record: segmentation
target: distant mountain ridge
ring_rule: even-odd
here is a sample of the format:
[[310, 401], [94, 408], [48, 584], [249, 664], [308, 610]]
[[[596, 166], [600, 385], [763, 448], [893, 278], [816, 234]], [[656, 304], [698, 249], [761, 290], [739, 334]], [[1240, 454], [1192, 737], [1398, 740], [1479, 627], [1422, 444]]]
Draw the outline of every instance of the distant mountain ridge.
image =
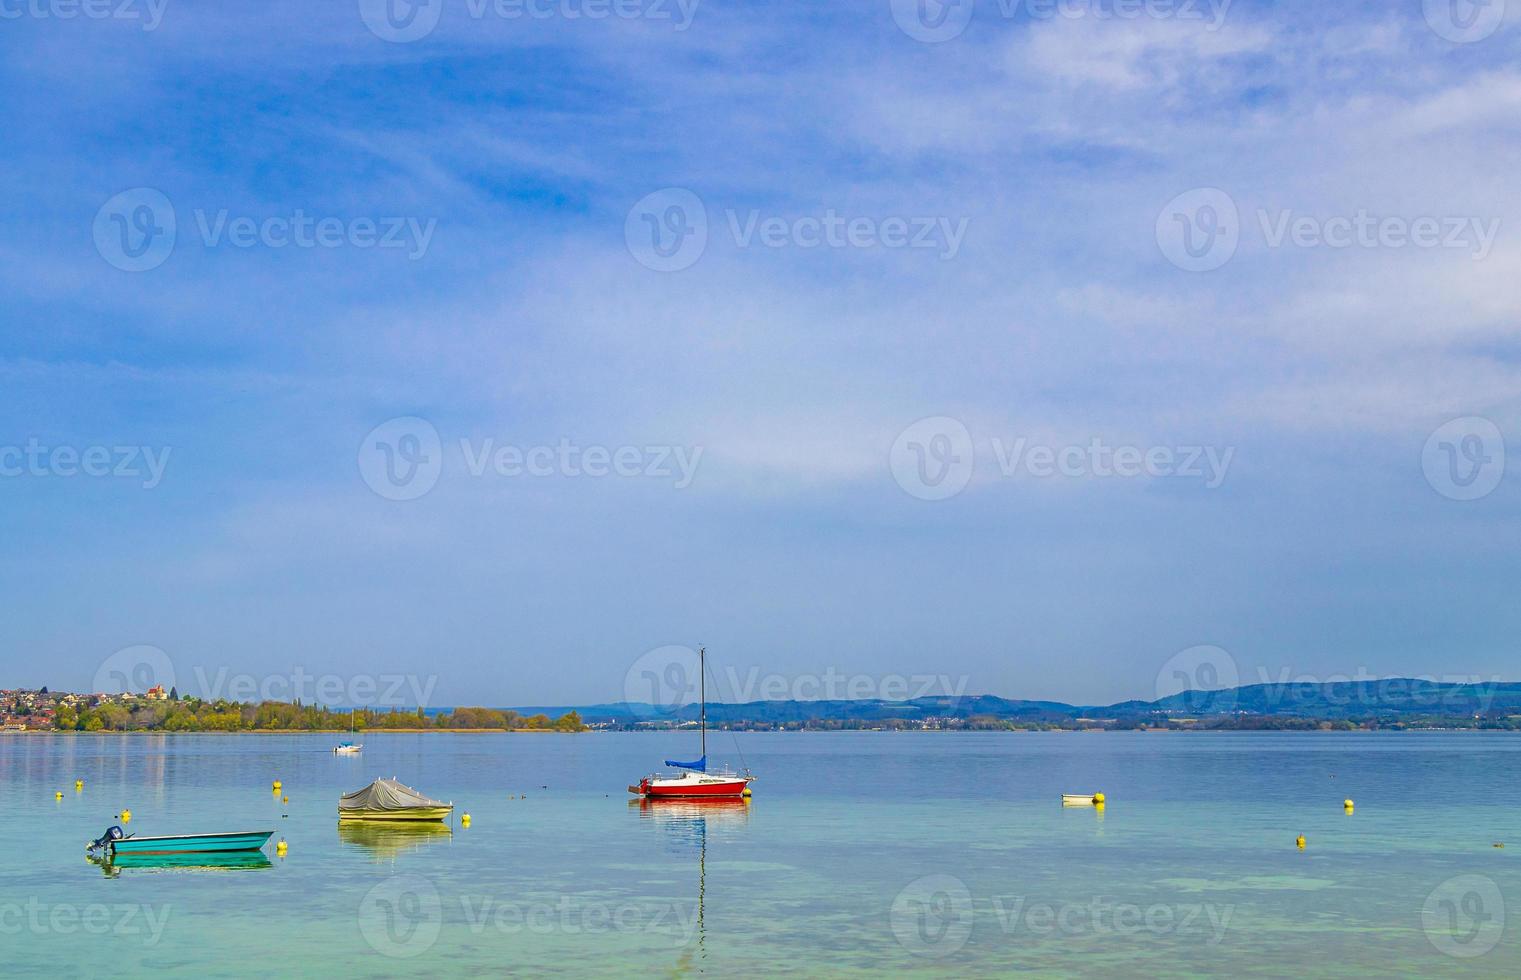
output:
[[[937, 696], [898, 701], [879, 699], [805, 701], [786, 700], [707, 704], [707, 716], [710, 724], [783, 724], [822, 721], [858, 722], [985, 718], [1056, 723], [1082, 718], [1113, 722], [1185, 717], [1216, 718], [1248, 716], [1334, 720], [1367, 718], [1387, 721], [1407, 717], [1460, 717], [1521, 715], [1521, 682], [1446, 683], [1414, 678], [1389, 678], [1376, 680], [1317, 683], [1262, 683], [1211, 691], [1187, 691], [1151, 701], [1131, 700], [1105, 706], [1082, 706], [1053, 701], [1012, 699], [991, 695]], [[519, 714], [559, 716], [574, 709], [586, 722], [614, 724], [696, 721], [699, 709], [695, 704], [671, 708], [644, 703], [618, 702], [592, 705], [513, 707]]]

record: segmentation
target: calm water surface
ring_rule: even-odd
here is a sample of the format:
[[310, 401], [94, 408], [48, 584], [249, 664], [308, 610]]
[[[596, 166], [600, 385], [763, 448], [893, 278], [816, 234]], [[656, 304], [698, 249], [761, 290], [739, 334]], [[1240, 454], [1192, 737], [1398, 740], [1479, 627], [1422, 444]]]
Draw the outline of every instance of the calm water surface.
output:
[[[1184, 976], [1209, 971], [1238, 976], [1516, 976], [1521, 962], [1521, 737], [1500, 734], [716, 734], [709, 757], [749, 765], [759, 776], [750, 806], [645, 806], [630, 802], [624, 786], [690, 746], [688, 737], [641, 734], [533, 735], [367, 734], [361, 757], [333, 757], [334, 736], [0, 736], [0, 927], [7, 975], [89, 976], [274, 974], [381, 977], [428, 972], [462, 975], [878, 974]], [[239, 869], [97, 867], [82, 849], [129, 807], [132, 833], [147, 834], [273, 829], [290, 843], [286, 857]], [[339, 831], [336, 798], [384, 774], [456, 804], [473, 826], [435, 834]], [[1061, 792], [1105, 792], [1105, 809], [1062, 808]], [[282, 779], [288, 806], [269, 791]]]

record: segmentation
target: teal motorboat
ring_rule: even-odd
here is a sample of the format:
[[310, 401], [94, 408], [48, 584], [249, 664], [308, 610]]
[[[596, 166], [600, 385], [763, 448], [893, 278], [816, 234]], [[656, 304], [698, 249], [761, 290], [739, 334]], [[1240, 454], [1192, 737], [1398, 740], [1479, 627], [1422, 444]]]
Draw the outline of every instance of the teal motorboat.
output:
[[87, 851], [99, 851], [111, 856], [130, 855], [225, 854], [261, 851], [274, 831], [144, 837], [126, 835], [118, 825], [111, 828], [100, 838], [87, 845]]

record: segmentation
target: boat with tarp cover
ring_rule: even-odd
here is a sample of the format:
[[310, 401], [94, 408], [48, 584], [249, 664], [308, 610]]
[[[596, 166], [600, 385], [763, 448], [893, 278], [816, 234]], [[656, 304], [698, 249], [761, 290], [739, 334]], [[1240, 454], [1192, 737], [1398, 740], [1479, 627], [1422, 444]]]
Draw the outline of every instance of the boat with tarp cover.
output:
[[453, 804], [432, 799], [400, 783], [393, 778], [382, 778], [361, 789], [342, 797], [339, 806], [340, 821], [417, 821], [440, 822], [452, 814]]
[[665, 765], [681, 770], [677, 773], [659, 773], [646, 776], [638, 784], [628, 786], [629, 792], [648, 799], [673, 798], [741, 798], [750, 794], [749, 784], [755, 779], [748, 770], [741, 773], [726, 769], [714, 772], [708, 772], [706, 745], [705, 648], [699, 648], [701, 758], [688, 762], [665, 760]]

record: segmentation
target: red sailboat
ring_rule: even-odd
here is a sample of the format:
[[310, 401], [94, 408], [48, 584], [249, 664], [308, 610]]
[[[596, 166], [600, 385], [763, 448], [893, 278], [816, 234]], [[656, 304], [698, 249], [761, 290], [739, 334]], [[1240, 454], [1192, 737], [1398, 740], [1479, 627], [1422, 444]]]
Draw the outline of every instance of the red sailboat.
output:
[[755, 779], [750, 772], [737, 773], [727, 769], [709, 773], [707, 766], [706, 741], [705, 662], [705, 648], [699, 648], [701, 757], [693, 762], [665, 761], [665, 765], [681, 770], [680, 772], [651, 774], [628, 788], [630, 792], [648, 799], [675, 798], [741, 798], [751, 795], [749, 784]]

